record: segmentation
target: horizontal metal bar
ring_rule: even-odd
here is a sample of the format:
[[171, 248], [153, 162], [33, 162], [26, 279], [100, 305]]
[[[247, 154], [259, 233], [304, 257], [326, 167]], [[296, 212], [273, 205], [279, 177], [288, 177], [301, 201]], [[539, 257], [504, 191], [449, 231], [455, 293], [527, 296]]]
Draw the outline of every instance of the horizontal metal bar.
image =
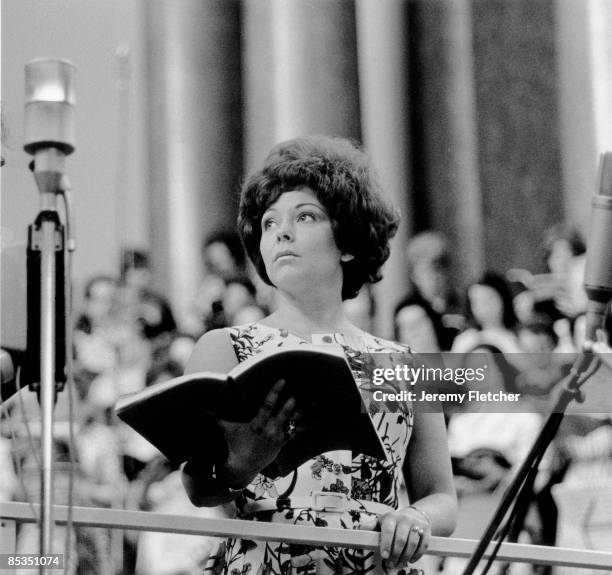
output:
[[[291, 542], [303, 544], [358, 548], [375, 550], [379, 544], [379, 532], [258, 522], [232, 519], [215, 519], [181, 515], [172, 515], [149, 512], [87, 507], [73, 507], [73, 523], [77, 525], [146, 531], [162, 532]], [[503, 543], [497, 556], [499, 561], [504, 561], [607, 570], [612, 570], [612, 553], [605, 552], [509, 543]], [[470, 557], [478, 541], [464, 539], [433, 537], [427, 554], [439, 556]], [[0, 518], [12, 519], [22, 522], [35, 522], [35, 515], [39, 514], [39, 506], [14, 502], [0, 502]], [[55, 506], [53, 514], [57, 523], [66, 524], [68, 506]], [[485, 558], [489, 556], [494, 544], [492, 543], [485, 554]]]

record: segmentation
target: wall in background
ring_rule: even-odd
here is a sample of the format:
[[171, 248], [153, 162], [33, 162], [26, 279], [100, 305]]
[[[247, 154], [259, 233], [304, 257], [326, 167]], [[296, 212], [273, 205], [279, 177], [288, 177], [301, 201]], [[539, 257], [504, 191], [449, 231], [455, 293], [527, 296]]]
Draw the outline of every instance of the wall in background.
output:
[[77, 66], [76, 150], [67, 160], [66, 171], [74, 190], [77, 245], [74, 272], [77, 288], [91, 275], [99, 273], [118, 273], [120, 246], [124, 243], [142, 246], [148, 244], [148, 210], [147, 203], [144, 128], [144, 84], [142, 7], [140, 0], [3, 0], [2, 5], [2, 84], [1, 88], [2, 106], [7, 133], [3, 148], [6, 164], [1, 170], [2, 198], [2, 242], [25, 243], [27, 226], [34, 220], [39, 208], [39, 196], [33, 179], [27, 168], [30, 158], [22, 149], [24, 97], [24, 66], [29, 60], [39, 57], [66, 58]]

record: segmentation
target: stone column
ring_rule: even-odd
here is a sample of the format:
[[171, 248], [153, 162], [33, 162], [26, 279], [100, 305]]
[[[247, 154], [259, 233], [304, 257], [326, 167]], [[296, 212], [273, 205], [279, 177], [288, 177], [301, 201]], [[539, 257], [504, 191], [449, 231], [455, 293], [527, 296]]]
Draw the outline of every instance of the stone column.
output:
[[200, 247], [203, 236], [220, 226], [235, 226], [237, 192], [242, 171], [242, 145], [240, 33], [240, 5], [238, 0], [148, 0], [144, 3], [147, 51], [149, 171], [151, 211], [151, 243], [154, 269], [161, 287], [169, 296], [180, 319], [184, 317], [201, 277]]
[[555, 46], [554, 0], [512, 0], [472, 0], [474, 36], [474, 65], [478, 122], [479, 168], [483, 201], [487, 266], [503, 273], [511, 267], [523, 267], [534, 271], [543, 269], [543, 253], [540, 249], [544, 229], [564, 219], [559, 130], [557, 57]]
[[481, 272], [484, 265], [484, 241], [482, 200], [478, 169], [479, 143], [477, 137], [477, 122], [472, 44], [473, 28], [471, 7], [468, 0], [451, 0], [447, 2], [424, 1], [410, 3], [411, 15], [411, 46], [415, 47], [411, 59], [412, 130], [413, 146], [415, 225], [418, 231], [428, 228], [443, 232], [449, 239], [453, 249], [453, 269], [458, 285], [463, 285]]
[[388, 200], [401, 212], [402, 220], [398, 233], [393, 242], [391, 256], [385, 267], [383, 280], [376, 286], [377, 311], [376, 332], [386, 337], [392, 337], [393, 313], [394, 308], [406, 291], [408, 286], [405, 253], [406, 240], [413, 230], [413, 207], [411, 199], [410, 140], [408, 69], [409, 65], [408, 42], [408, 4], [406, 0], [356, 0], [358, 58], [363, 142], [376, 168]]
[[246, 0], [243, 5], [244, 15], [245, 144], [246, 164], [248, 170], [258, 167], [273, 144], [297, 136], [317, 133], [361, 139], [354, 0]]

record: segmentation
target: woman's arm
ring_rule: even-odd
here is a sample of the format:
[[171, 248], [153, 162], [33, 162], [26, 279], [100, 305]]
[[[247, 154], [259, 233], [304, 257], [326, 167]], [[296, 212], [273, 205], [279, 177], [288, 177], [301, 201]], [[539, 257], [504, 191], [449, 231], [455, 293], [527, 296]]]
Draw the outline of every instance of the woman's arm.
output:
[[393, 565], [397, 565], [418, 560], [426, 550], [432, 535], [444, 536], [452, 533], [456, 525], [457, 503], [447, 442], [445, 425], [442, 413], [415, 413], [413, 431], [403, 469], [411, 505], [383, 515], [380, 520], [381, 538], [380, 548], [382, 557]]
[[415, 412], [413, 431], [404, 465], [404, 474], [411, 504], [428, 515], [431, 520], [433, 535], [444, 536], [451, 535], [456, 525], [457, 503], [443, 413], [423, 413]]
[[204, 371], [210, 371], [218, 373], [227, 373], [238, 364], [238, 360], [234, 351], [228, 330], [216, 329], [206, 333], [199, 339], [194, 348], [185, 370], [185, 374], [194, 373]]
[[[189, 498], [194, 505], [211, 507], [231, 501], [233, 495], [227, 486], [220, 485], [213, 477], [213, 467], [216, 463], [208, 453], [204, 452], [198, 457], [194, 457], [182, 466], [182, 481]], [[207, 332], [199, 339], [186, 366], [185, 374], [203, 371], [210, 371], [220, 373], [227, 373], [239, 363], [233, 348], [229, 334], [226, 330], [217, 329]]]

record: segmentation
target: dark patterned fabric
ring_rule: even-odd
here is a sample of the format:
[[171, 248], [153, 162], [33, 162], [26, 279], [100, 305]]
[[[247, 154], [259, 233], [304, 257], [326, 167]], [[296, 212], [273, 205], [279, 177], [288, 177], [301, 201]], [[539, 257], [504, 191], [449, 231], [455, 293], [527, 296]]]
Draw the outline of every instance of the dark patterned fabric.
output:
[[[376, 511], [368, 508], [368, 502], [384, 503], [391, 508], [397, 508], [402, 465], [412, 431], [413, 415], [410, 405], [404, 405], [398, 413], [378, 413], [370, 416], [386, 448], [387, 456], [385, 461], [362, 455], [353, 458], [350, 451], [335, 451], [322, 454], [307, 462], [286, 477], [273, 479], [258, 475], [236, 502], [236, 518], [302, 525], [354, 529], [363, 524], [373, 529], [381, 506]], [[317, 548], [311, 546], [282, 543], [232, 539], [227, 541], [208, 572], [228, 575], [351, 574], [371, 574], [393, 573], [400, 575], [422, 575], [422, 570], [409, 567], [401, 569], [385, 569], [377, 552], [329, 547]], [[228, 329], [239, 362], [258, 353], [287, 345], [291, 346], [306, 342], [290, 332], [255, 323]], [[335, 343], [343, 347], [357, 383], [364, 380], [364, 367], [367, 361], [363, 353], [408, 352], [408, 348], [364, 334], [356, 341], [349, 341], [336, 334], [313, 336], [313, 343]], [[314, 498], [340, 492], [346, 496], [346, 505], [343, 511], [317, 511], [307, 504]]]

